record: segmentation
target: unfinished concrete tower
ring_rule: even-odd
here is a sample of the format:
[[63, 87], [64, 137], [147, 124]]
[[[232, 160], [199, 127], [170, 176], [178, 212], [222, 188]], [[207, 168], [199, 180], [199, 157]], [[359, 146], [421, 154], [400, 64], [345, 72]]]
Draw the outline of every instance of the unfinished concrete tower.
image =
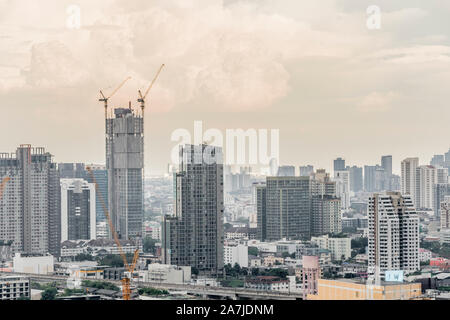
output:
[[144, 117], [135, 113], [130, 107], [129, 109], [121, 108], [116, 108], [113, 115], [106, 118], [106, 162], [108, 174], [108, 205], [112, 221], [115, 229], [121, 239], [131, 239], [140, 238], [142, 231], [143, 209], [144, 145]]

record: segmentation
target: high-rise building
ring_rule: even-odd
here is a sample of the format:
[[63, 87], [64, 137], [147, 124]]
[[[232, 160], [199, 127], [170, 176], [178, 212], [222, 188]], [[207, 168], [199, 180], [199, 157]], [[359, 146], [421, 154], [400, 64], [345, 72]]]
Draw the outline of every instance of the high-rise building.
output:
[[257, 238], [262, 241], [276, 241], [284, 238], [291, 239], [309, 239], [311, 235], [320, 235], [330, 233], [340, 233], [342, 229], [341, 214], [341, 200], [336, 197], [336, 184], [324, 170], [318, 170], [310, 177], [270, 177], [266, 179], [266, 185], [257, 185]]
[[338, 158], [334, 160], [334, 172], [338, 171], [342, 171], [346, 169], [346, 164], [345, 160], [341, 158]]
[[376, 190], [376, 172], [377, 166], [366, 166], [368, 165], [364, 166], [364, 191], [369, 192], [375, 192]]
[[392, 157], [393, 156], [390, 155], [386, 156], [382, 156], [381, 161], [381, 167], [382, 167], [384, 171], [383, 184], [383, 189], [388, 191], [392, 191], [391, 181], [392, 173], [393, 175], [392, 168]]
[[314, 166], [310, 165], [305, 165], [307, 166], [300, 166], [299, 169], [300, 176], [309, 176], [314, 173]]
[[450, 229], [450, 195], [448, 196], [446, 196], [440, 204], [440, 219], [441, 225], [440, 223], [441, 229]]
[[223, 255], [224, 246], [223, 225], [224, 204], [222, 148], [205, 145], [195, 146], [191, 145], [180, 147], [180, 167], [175, 179], [175, 216], [165, 216], [163, 223], [162, 231], [163, 263], [181, 266], [190, 266], [197, 269], [203, 274], [217, 274], [221, 272], [224, 260]]
[[350, 176], [350, 187], [351, 191], [356, 192], [362, 191], [363, 189], [363, 169], [360, 167], [354, 166], [349, 168]]
[[92, 164], [86, 166], [91, 170], [92, 174], [87, 173], [86, 177], [86, 181], [90, 183], [95, 183], [97, 184], [96, 188], [101, 195], [96, 194], [96, 200], [95, 198], [96, 206], [97, 222], [107, 222], [107, 216], [106, 218], [105, 207], [108, 211], [108, 172], [105, 165], [98, 165]]
[[443, 155], [434, 155], [431, 161], [430, 160], [430, 165], [437, 167], [443, 167], [445, 164], [445, 156]]
[[106, 119], [106, 165], [108, 173], [108, 206], [114, 227], [120, 238], [126, 240], [134, 238], [140, 238], [142, 234], [143, 213], [144, 153], [144, 118], [136, 114], [133, 110], [129, 109], [118, 108], [114, 110], [114, 117]]
[[268, 177], [266, 181], [266, 186], [259, 186], [257, 190], [258, 194], [257, 202], [258, 235], [261, 235], [263, 241], [279, 240], [284, 238], [293, 239], [310, 238], [310, 225], [311, 199], [310, 195], [311, 181], [309, 177]]
[[58, 164], [58, 168], [59, 174], [61, 179], [85, 179], [86, 175], [85, 165], [82, 163], [60, 163]]
[[450, 169], [450, 147], [448, 152], [444, 154], [445, 159], [444, 166]]
[[447, 183], [443, 184], [439, 183], [433, 186], [434, 193], [433, 208], [435, 218], [438, 222], [440, 218], [440, 215], [441, 203], [446, 200], [444, 199], [448, 196], [450, 196], [450, 184]]
[[416, 207], [423, 209], [432, 210], [434, 207], [434, 187], [437, 182], [437, 172], [435, 167], [428, 165], [417, 167], [416, 172]]
[[50, 253], [55, 256], [60, 256], [60, 217], [61, 213], [60, 204], [60, 194], [59, 175], [56, 164], [52, 160], [52, 155], [43, 148], [33, 148], [29, 145], [21, 145], [14, 154], [0, 153], [0, 177], [10, 179], [6, 184], [0, 202], [0, 240], [7, 241], [12, 241], [12, 247], [13, 253], [37, 254], [45, 254]]
[[417, 205], [416, 188], [416, 170], [419, 165], [419, 158], [407, 158], [401, 162], [401, 193], [404, 195], [410, 195], [414, 204]]
[[280, 166], [278, 169], [277, 177], [294, 177], [295, 175], [295, 167], [293, 166]]
[[350, 207], [350, 172], [348, 171], [335, 171], [335, 176], [334, 180], [336, 181], [336, 196], [341, 199], [341, 206], [342, 210], [348, 210]]
[[419, 260], [419, 219], [416, 213], [411, 197], [397, 192], [388, 192], [385, 194], [375, 194], [369, 198], [368, 221], [369, 228], [368, 247], [368, 273], [372, 275], [377, 274], [382, 275], [386, 271], [391, 271], [402, 270], [406, 272], [413, 272], [420, 269]]
[[80, 240], [96, 240], [96, 196], [95, 184], [86, 181], [82, 179], [61, 179], [61, 242], [69, 240], [73, 241]]
[[441, 183], [446, 184], [444, 183], [449, 183], [449, 169], [447, 168], [440, 167], [436, 167], [437, 179], [437, 183]]

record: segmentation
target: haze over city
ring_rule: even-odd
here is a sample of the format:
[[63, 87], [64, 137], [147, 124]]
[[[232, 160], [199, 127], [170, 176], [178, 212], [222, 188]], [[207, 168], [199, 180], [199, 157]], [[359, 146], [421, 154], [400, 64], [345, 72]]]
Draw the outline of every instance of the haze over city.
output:
[[144, 90], [162, 62], [167, 65], [151, 95], [147, 111], [145, 148], [146, 174], [164, 174], [175, 142], [170, 141], [171, 133], [180, 127], [193, 131], [194, 120], [202, 120], [206, 129], [280, 129], [280, 164], [311, 164], [331, 170], [331, 160], [342, 155], [351, 165], [376, 164], [382, 154], [393, 154], [393, 171], [399, 173], [401, 159], [418, 156], [422, 163], [428, 163], [433, 155], [448, 150], [448, 142], [440, 137], [448, 137], [450, 61], [449, 23], [450, 4], [442, 1], [376, 1], [382, 9], [380, 29], [371, 30], [366, 27], [368, 1], [332, 0], [302, 2], [294, 0], [275, 1], [169, 0], [162, 1], [80, 0], [75, 4], [81, 9], [81, 28], [69, 28], [67, 8], [73, 1], [2, 0], [0, 4], [0, 102], [7, 117], [0, 129], [3, 138], [2, 152], [14, 152], [18, 145], [25, 143], [44, 147], [55, 156], [55, 162], [80, 162], [105, 163], [105, 130], [102, 104], [98, 102], [100, 89], [109, 92], [128, 76], [133, 77], [110, 102], [110, 107], [127, 106], [129, 100], [137, 108], [138, 89]]

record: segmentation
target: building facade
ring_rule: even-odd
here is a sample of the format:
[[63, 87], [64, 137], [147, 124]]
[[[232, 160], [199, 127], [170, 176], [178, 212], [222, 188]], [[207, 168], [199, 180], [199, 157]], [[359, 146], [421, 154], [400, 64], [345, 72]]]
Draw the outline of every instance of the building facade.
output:
[[3, 194], [0, 200], [0, 240], [7, 241], [12, 241], [12, 247], [13, 253], [40, 254], [50, 253], [59, 257], [59, 250], [61, 233], [60, 224], [60, 194], [59, 175], [56, 164], [52, 160], [52, 155], [43, 148], [33, 148], [29, 145], [21, 145], [14, 154], [4, 153], [0, 154], [0, 177], [9, 179], [5, 186]]
[[205, 145], [186, 145], [180, 147], [180, 166], [175, 178], [175, 215], [164, 217], [162, 229], [163, 263], [181, 266], [190, 266], [197, 269], [201, 274], [219, 274], [223, 269], [224, 257], [223, 259], [224, 241], [223, 228], [224, 198], [222, 148]]
[[108, 206], [115, 230], [121, 239], [141, 238], [143, 218], [143, 214], [144, 152], [144, 118], [138, 115], [130, 109], [118, 108], [114, 110], [114, 117], [106, 119], [106, 166], [108, 173]]

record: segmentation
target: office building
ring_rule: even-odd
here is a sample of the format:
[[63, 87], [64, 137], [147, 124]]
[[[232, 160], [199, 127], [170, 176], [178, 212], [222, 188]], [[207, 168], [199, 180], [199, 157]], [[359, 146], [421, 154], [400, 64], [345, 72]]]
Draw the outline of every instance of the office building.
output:
[[334, 164], [333, 169], [334, 167], [334, 172], [338, 171], [342, 171], [346, 170], [346, 164], [345, 160], [341, 158], [338, 158], [334, 160]]
[[314, 166], [310, 165], [306, 165], [308, 166], [300, 166], [299, 169], [300, 176], [309, 176], [314, 173]]
[[0, 177], [9, 179], [5, 186], [0, 202], [0, 240], [7, 241], [12, 241], [12, 253], [43, 254], [51, 253], [59, 257], [60, 233], [60, 194], [59, 175], [56, 164], [52, 160], [52, 155], [43, 148], [33, 148], [29, 145], [21, 145], [14, 154], [0, 153]]
[[386, 181], [385, 176], [385, 172], [384, 168], [378, 165], [374, 166], [364, 166], [364, 190], [367, 192], [378, 192], [382, 191], [386, 189], [385, 182]]
[[401, 162], [401, 193], [404, 195], [410, 195], [414, 205], [418, 206], [418, 200], [416, 196], [416, 172], [419, 165], [419, 158], [407, 158]]
[[106, 119], [106, 165], [108, 173], [108, 205], [115, 230], [121, 239], [128, 239], [141, 237], [143, 219], [143, 203], [144, 149], [144, 117], [136, 114], [133, 110], [129, 109], [118, 108], [114, 110], [114, 117]]
[[443, 167], [445, 164], [445, 156], [443, 155], [434, 155], [431, 161], [430, 160], [430, 165], [437, 167]]
[[280, 166], [278, 169], [277, 177], [294, 177], [295, 175], [295, 167], [293, 166]]
[[58, 168], [59, 174], [61, 179], [85, 179], [86, 175], [85, 165], [82, 163], [60, 163], [58, 164]]
[[163, 223], [162, 231], [163, 263], [181, 266], [190, 266], [197, 269], [201, 274], [219, 274], [223, 268], [224, 259], [223, 255], [224, 245], [223, 224], [224, 204], [222, 148], [205, 145], [195, 146], [191, 145], [180, 146], [180, 166], [175, 178], [175, 216], [165, 216]]
[[437, 177], [437, 182], [435, 183], [444, 184], [449, 183], [449, 169], [447, 168], [440, 167], [436, 167]]
[[360, 167], [354, 166], [347, 169], [350, 173], [350, 190], [353, 192], [359, 192], [363, 190], [363, 169]]
[[108, 210], [108, 176], [108, 172], [105, 165], [90, 164], [85, 167], [90, 169], [92, 173], [87, 172], [85, 180], [91, 183], [97, 184], [96, 189], [100, 194], [96, 194], [95, 202], [96, 206], [97, 223], [107, 222], [107, 219], [105, 209]]
[[333, 195], [312, 195], [311, 200], [311, 235], [321, 235], [331, 233], [337, 234], [342, 232], [341, 207], [341, 200]]
[[96, 195], [95, 184], [89, 183], [85, 180], [81, 179], [61, 179], [61, 241], [63, 242], [69, 240], [91, 240], [96, 239]]
[[385, 271], [391, 271], [402, 270], [406, 272], [414, 272], [420, 269], [418, 254], [419, 248], [419, 220], [410, 196], [401, 194], [396, 192], [388, 192], [385, 194], [375, 194], [369, 199], [368, 222], [369, 227], [368, 248], [368, 262], [369, 266], [368, 273], [377, 276], [384, 274]]
[[434, 188], [437, 182], [437, 171], [435, 167], [429, 165], [417, 167], [416, 172], [416, 208], [431, 210], [434, 208]]
[[391, 191], [392, 191], [391, 181], [392, 173], [393, 175], [392, 168], [392, 157], [393, 156], [390, 155], [386, 156], [382, 156], [381, 161], [381, 167], [383, 168], [384, 172], [384, 180], [385, 180], [383, 184], [384, 190]]

